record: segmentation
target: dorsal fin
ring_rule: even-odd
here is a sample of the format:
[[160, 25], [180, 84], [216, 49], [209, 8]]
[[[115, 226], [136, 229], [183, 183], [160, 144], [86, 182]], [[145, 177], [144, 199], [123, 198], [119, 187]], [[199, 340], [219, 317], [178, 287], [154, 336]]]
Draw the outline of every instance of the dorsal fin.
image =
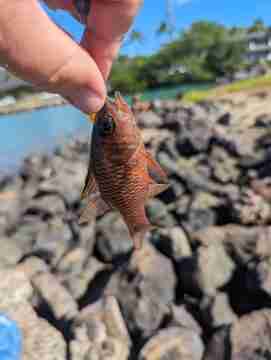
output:
[[81, 199], [83, 199], [90, 195], [90, 194], [95, 193], [98, 191], [98, 186], [95, 179], [93, 169], [93, 164], [91, 156], [91, 140], [92, 132], [90, 132], [89, 138], [89, 142], [88, 140], [90, 151], [89, 150], [88, 168], [87, 173], [85, 179], [84, 185], [82, 190], [81, 193]]
[[81, 199], [83, 199], [89, 196], [89, 195], [98, 191], [98, 187], [95, 179], [93, 174], [88, 170], [88, 174], [87, 174], [84, 186], [81, 192]]
[[131, 111], [128, 105], [123, 98], [120, 93], [121, 92], [115, 92], [115, 104], [118, 110], [119, 110], [126, 113], [130, 113]]

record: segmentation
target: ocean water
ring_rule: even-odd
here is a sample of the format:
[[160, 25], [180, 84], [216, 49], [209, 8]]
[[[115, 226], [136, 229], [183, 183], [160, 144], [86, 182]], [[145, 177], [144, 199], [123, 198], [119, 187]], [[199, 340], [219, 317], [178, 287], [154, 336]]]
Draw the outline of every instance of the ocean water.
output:
[[[0, 176], [4, 174], [16, 171], [26, 156], [32, 153], [43, 152], [50, 152], [58, 145], [65, 141], [68, 137], [72, 137], [78, 134], [89, 134], [91, 126], [85, 115], [73, 107], [68, 105], [41, 109], [33, 111], [7, 115], [8, 116], [0, 116]], [[151, 100], [157, 98], [165, 99], [174, 98], [179, 93], [194, 89], [210, 87], [210, 85], [192, 85], [182, 85], [170, 88], [166, 88], [153, 90], [143, 93], [141, 98], [144, 100]], [[126, 98], [130, 103], [130, 96]]]
[[4, 116], [0, 116], [0, 175], [16, 171], [22, 162], [23, 158], [32, 153], [50, 152], [59, 144], [65, 141], [69, 137], [84, 133], [88, 134], [91, 126], [85, 115], [71, 106], [59, 106], [57, 107], [45, 108], [29, 112], [26, 112]]

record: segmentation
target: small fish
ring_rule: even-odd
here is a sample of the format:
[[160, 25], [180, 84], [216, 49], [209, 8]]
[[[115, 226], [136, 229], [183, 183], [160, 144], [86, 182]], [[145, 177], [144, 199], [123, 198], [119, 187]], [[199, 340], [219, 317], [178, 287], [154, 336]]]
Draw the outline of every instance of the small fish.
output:
[[167, 189], [169, 185], [167, 176], [158, 163], [154, 160], [149, 152], [145, 149], [140, 132], [133, 114], [128, 105], [118, 92], [116, 93], [114, 101], [107, 99], [104, 106], [96, 115], [93, 129], [89, 165], [81, 198], [86, 199], [87, 204], [82, 213], [80, 219], [80, 223], [87, 222], [94, 217], [99, 216], [112, 209], [118, 210], [127, 225], [136, 249], [140, 249], [145, 233], [153, 228], [146, 216], [145, 209], [145, 204], [148, 199], [152, 198]]

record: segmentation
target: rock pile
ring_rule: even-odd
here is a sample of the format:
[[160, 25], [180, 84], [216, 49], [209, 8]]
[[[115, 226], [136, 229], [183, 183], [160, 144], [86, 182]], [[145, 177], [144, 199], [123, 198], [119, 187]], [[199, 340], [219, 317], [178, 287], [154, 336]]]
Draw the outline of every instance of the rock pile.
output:
[[56, 150], [52, 156], [33, 155], [26, 159], [18, 175], [0, 179], [0, 310], [16, 320], [24, 335], [24, 359], [86, 360], [125, 359], [154, 360], [164, 359], [177, 360], [263, 360], [271, 358], [271, 174], [270, 162], [271, 150], [270, 131], [271, 117], [266, 115], [247, 122], [236, 116], [234, 110], [226, 112], [222, 104], [206, 103], [188, 106], [175, 101], [155, 101], [148, 112], [137, 114], [146, 145], [168, 173], [172, 186], [164, 193], [149, 202], [147, 209], [151, 222], [158, 227], [145, 240], [144, 246], [138, 254], [131, 254], [132, 245], [126, 228], [116, 213], [108, 213], [95, 223], [79, 226], [78, 217], [82, 205], [79, 198], [88, 160], [88, 143], [83, 139], [77, 139]]

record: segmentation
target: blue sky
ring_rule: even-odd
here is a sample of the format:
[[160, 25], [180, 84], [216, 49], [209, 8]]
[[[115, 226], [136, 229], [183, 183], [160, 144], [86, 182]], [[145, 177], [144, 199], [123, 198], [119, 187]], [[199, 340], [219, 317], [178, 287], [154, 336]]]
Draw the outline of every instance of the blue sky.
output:
[[[192, 22], [200, 20], [209, 20], [214, 21], [231, 26], [248, 26], [257, 18], [262, 18], [267, 25], [271, 25], [271, 0], [172, 0], [176, 27], [180, 30], [190, 26]], [[132, 55], [139, 54], [150, 53], [158, 49], [163, 40], [156, 37], [155, 32], [160, 22], [164, 20], [166, 12], [165, 0], [145, 0], [144, 4], [134, 24], [134, 29], [142, 31], [145, 35], [144, 43], [141, 45], [127, 46], [123, 48], [122, 52]], [[79, 24], [68, 15], [60, 11], [47, 11], [53, 20], [63, 27], [79, 40], [84, 29]]]

